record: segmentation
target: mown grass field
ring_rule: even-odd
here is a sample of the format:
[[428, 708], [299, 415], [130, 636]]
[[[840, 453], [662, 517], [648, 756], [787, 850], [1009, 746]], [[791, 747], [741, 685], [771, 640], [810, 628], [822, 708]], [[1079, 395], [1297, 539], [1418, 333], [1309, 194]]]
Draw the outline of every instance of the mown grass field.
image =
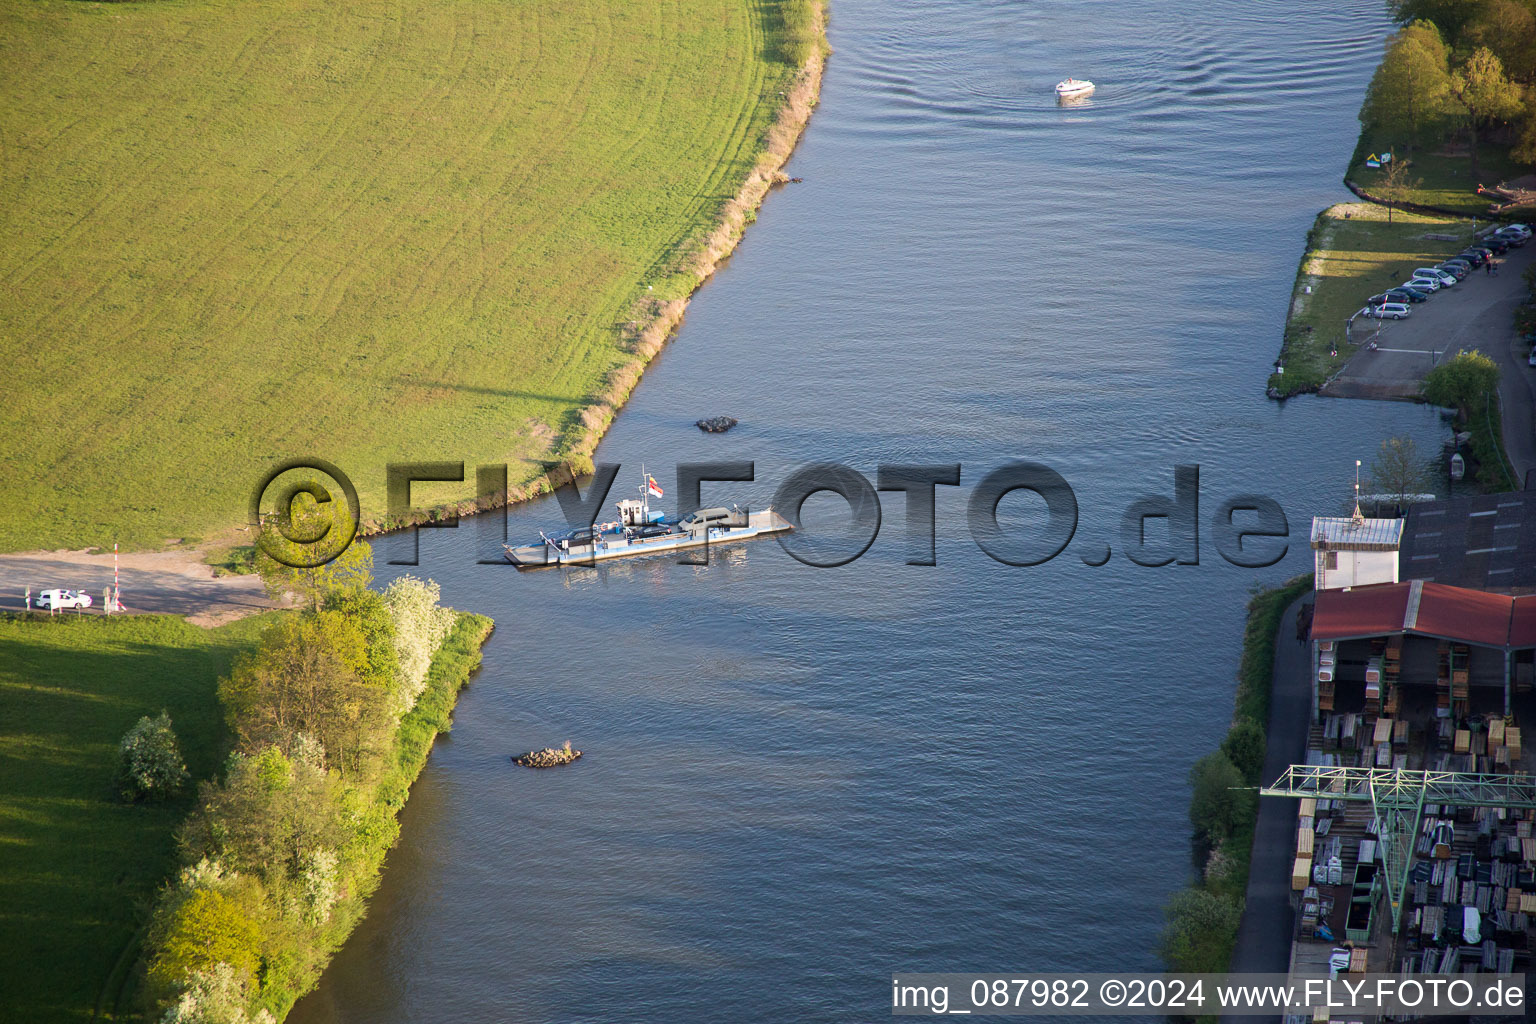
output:
[[[1436, 263], [1465, 247], [1472, 237], [1472, 222], [1460, 218], [1422, 215], [1395, 211], [1389, 225], [1387, 208], [1362, 202], [1336, 205], [1320, 213], [1309, 235], [1294, 288], [1281, 359], [1286, 370], [1270, 377], [1269, 384], [1287, 395], [1317, 387], [1342, 366], [1354, 350], [1345, 339], [1345, 322], [1364, 305], [1367, 298], [1406, 280], [1414, 268]], [[1460, 241], [1426, 238], [1428, 234], [1454, 236]], [[1356, 321], [1357, 328], [1368, 321]]]
[[512, 484], [539, 475], [531, 460], [561, 456], [584, 429], [579, 415], [629, 355], [623, 329], [643, 299], [680, 299], [697, 284], [693, 254], [750, 171], [807, 45], [808, 0], [579, 0], [570, 4], [477, 0], [455, 3], [179, 0], [140, 4], [0, 0], [0, 351], [5, 363], [0, 435], [0, 550], [96, 545], [158, 546], [169, 538], [211, 536], [243, 520], [250, 491], [271, 464], [306, 454], [334, 461], [358, 484], [366, 516], [382, 515], [386, 461], [465, 460], [469, 481], [461, 487], [417, 486], [419, 504], [472, 495], [475, 464], [510, 462]]
[[115, 800], [112, 788], [119, 740], [141, 715], [169, 711], [192, 777], [205, 779], [216, 772], [225, 732], [215, 685], [237, 652], [253, 644], [265, 618], [248, 618], [214, 630], [199, 629], [174, 616], [0, 618], [0, 950], [0, 1019], [41, 1023], [90, 1021], [99, 996], [109, 1020], [119, 993], [131, 989], [133, 941], [144, 905], [174, 868], [174, 831], [190, 808], [191, 789], [179, 801], [131, 806]]
[[[1483, 144], [1478, 148], [1479, 162], [1478, 174], [1475, 179], [1466, 153], [1449, 153], [1424, 150], [1398, 154], [1410, 162], [1408, 176], [1419, 183], [1412, 191], [1409, 201], [1438, 209], [1463, 213], [1469, 217], [1487, 217], [1492, 198], [1477, 193], [1478, 184], [1490, 186], [1530, 173], [1531, 168], [1509, 158], [1507, 145]], [[1346, 177], [1374, 195], [1382, 180], [1383, 170], [1365, 167], [1365, 156], [1381, 149], [1391, 149], [1387, 144], [1375, 142], [1368, 133], [1362, 135], [1355, 157]]]

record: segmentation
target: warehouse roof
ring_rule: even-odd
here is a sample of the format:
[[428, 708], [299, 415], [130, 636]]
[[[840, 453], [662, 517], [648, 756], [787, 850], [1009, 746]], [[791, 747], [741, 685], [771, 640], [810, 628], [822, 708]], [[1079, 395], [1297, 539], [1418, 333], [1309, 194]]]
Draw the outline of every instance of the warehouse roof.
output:
[[1312, 629], [1315, 640], [1338, 640], [1411, 633], [1500, 649], [1536, 647], [1536, 596], [1515, 597], [1418, 580], [1317, 592]]
[[1474, 589], [1536, 594], [1536, 492], [1528, 491], [1474, 496], [1412, 505], [1408, 510], [1399, 562], [1399, 576], [1403, 579], [1419, 579]]

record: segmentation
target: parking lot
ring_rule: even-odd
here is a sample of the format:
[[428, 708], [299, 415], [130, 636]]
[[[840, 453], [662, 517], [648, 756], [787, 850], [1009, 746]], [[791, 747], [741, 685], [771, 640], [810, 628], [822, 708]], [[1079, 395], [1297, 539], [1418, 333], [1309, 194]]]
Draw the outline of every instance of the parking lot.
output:
[[[1480, 268], [1455, 285], [1431, 296], [1427, 302], [1412, 305], [1412, 315], [1401, 321], [1355, 318], [1351, 331], [1357, 349], [1337, 377], [1321, 390], [1327, 396], [1417, 401], [1424, 376], [1441, 359], [1462, 349], [1478, 348], [1501, 363], [1506, 448], [1520, 478], [1536, 467], [1536, 435], [1531, 412], [1536, 399], [1536, 370], [1526, 366], [1527, 345], [1515, 334], [1512, 315], [1528, 293], [1522, 274], [1536, 257], [1536, 242], [1511, 250], [1500, 257], [1499, 274], [1491, 277]], [[1398, 279], [1373, 282], [1381, 292], [1405, 279], [1401, 274]], [[1360, 295], [1362, 306], [1373, 291]], [[1447, 243], [1447, 257], [1453, 254], [1454, 246]], [[1377, 345], [1374, 351], [1367, 346], [1373, 339]]]

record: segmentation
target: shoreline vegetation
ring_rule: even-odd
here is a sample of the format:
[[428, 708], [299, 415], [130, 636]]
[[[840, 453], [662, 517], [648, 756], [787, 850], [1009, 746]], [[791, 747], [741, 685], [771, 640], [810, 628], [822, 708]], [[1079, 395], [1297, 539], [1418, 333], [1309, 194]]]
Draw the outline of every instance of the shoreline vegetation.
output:
[[1174, 895], [1165, 906], [1166, 924], [1159, 941], [1159, 953], [1170, 971], [1226, 973], [1234, 950], [1247, 890], [1258, 807], [1256, 792], [1265, 760], [1278, 628], [1289, 605], [1312, 589], [1314, 577], [1309, 573], [1255, 594], [1249, 602], [1231, 724], [1219, 748], [1196, 762], [1189, 775], [1192, 793], [1189, 811], [1199, 877]]
[[[317, 453], [343, 467], [361, 492], [365, 535], [529, 499], [590, 470], [592, 451], [700, 287], [735, 247], [791, 154], [817, 102], [827, 53], [825, 0], [707, 0], [706, 7], [617, 3], [545, 10], [530, 24], [522, 7], [477, 9], [473, 38], [498, 41], [465, 48], [465, 27], [441, 9], [337, 8], [308, 0], [283, 0], [275, 7], [224, 8], [194, 0], [187, 9], [129, 5], [109, 18], [91, 4], [14, 7], [0, 13], [0, 53], [14, 62], [1, 121], [18, 139], [49, 138], [48, 146], [18, 147], [10, 176], [0, 176], [0, 206], [33, 211], [0, 268], [18, 289], [0, 318], [0, 343], [19, 356], [15, 393], [52, 396], [61, 359], [88, 358], [113, 389], [59, 432], [28, 429], [58, 411], [46, 397], [13, 410], [12, 453], [48, 467], [0, 486], [0, 501], [19, 513], [0, 528], [0, 550], [76, 549], [117, 539], [125, 551], [160, 550], [177, 534], [188, 547], [240, 544], [239, 520], [261, 469], [290, 454]], [[470, 482], [419, 485], [411, 515], [391, 520], [385, 512], [385, 462], [445, 458], [510, 467], [506, 486], [485, 502]], [[165, 53], [156, 70], [184, 104], [155, 104], [140, 86], [141, 60]], [[82, 56], [100, 55], [89, 78], [58, 78]], [[133, 138], [99, 134], [102, 119], [135, 123]], [[22, 340], [58, 335], [46, 351]], [[145, 151], [170, 154], [151, 170]], [[37, 126], [69, 124], [57, 137]], [[120, 339], [104, 357], [100, 338]], [[379, 127], [411, 123], [412, 134]]]
[[147, 1018], [165, 1024], [192, 1024], [212, 1020], [237, 1024], [266, 1024], [284, 1019], [296, 1001], [315, 986], [328, 962], [362, 919], [399, 832], [398, 816], [438, 734], [448, 731], [457, 697], [481, 662], [481, 648], [494, 627], [491, 619], [440, 607], [438, 586], [406, 575], [379, 592], [369, 590], [371, 558], [352, 555], [344, 571], [310, 575], [311, 608], [278, 615], [253, 650], [238, 657], [217, 691], [234, 744], [221, 775], [200, 784], [196, 806], [179, 830], [180, 872], [160, 890], [146, 925], [135, 975]]
[[39, 1024], [115, 1019], [174, 1024], [265, 1024], [283, 1019], [361, 920], [399, 830], [398, 815], [439, 734], [448, 731], [458, 695], [479, 666], [491, 619], [440, 607], [437, 584], [402, 576], [380, 591], [371, 590], [371, 552], [364, 542], [324, 569], [278, 573], [262, 566], [269, 589], [297, 589], [305, 607], [266, 613], [208, 630], [175, 616], [55, 617], [37, 613], [0, 616], [0, 692], [18, 727], [0, 737], [0, 815], [9, 841], [0, 845], [0, 939], [17, 952], [0, 970], [0, 1004]]

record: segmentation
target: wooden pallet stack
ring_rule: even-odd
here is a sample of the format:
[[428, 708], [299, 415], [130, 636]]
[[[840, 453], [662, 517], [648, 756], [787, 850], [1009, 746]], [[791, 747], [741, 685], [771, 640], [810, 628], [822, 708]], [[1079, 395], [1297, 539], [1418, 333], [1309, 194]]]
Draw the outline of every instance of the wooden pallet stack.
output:
[[1333, 711], [1335, 704], [1335, 675], [1337, 651], [1333, 641], [1322, 641], [1319, 645], [1318, 692], [1318, 711]]
[[1395, 636], [1388, 639], [1383, 656], [1382, 713], [1388, 715], [1396, 715], [1399, 708], [1399, 695], [1398, 690], [1403, 644], [1403, 637]]

